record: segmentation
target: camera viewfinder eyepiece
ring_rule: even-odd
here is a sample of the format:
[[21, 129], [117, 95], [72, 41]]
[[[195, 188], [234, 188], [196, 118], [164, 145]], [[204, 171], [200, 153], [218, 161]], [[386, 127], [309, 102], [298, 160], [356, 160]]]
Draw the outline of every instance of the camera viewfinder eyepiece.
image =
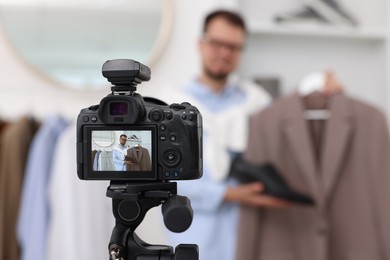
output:
[[150, 68], [136, 61], [129, 59], [116, 59], [114, 60], [109, 60], [104, 63], [102, 67], [102, 74], [109, 82], [113, 84], [111, 88], [111, 92], [128, 92], [133, 93], [136, 89], [137, 84], [139, 84], [144, 81], [149, 81], [151, 77], [151, 72]]

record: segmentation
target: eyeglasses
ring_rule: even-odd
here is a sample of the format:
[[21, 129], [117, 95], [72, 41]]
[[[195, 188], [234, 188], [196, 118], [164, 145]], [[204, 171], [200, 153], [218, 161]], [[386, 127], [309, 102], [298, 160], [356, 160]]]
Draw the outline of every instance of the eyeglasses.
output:
[[203, 35], [203, 40], [207, 43], [213, 48], [217, 50], [217, 49], [221, 49], [222, 47], [227, 49], [233, 53], [238, 53], [242, 51], [244, 45], [231, 43], [212, 38], [207, 35]]

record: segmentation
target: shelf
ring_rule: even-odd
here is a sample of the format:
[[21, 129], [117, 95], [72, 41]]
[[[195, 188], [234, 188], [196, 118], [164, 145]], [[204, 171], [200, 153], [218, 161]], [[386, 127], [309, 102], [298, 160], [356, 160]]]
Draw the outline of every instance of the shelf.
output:
[[383, 28], [356, 27], [338, 26], [329, 25], [313, 24], [278, 24], [259, 22], [253, 22], [248, 24], [249, 32], [256, 35], [257, 34], [275, 35], [284, 36], [292, 36], [315, 37], [340, 38], [341, 39], [354, 39], [376, 41], [382, 41], [386, 40], [386, 30]]

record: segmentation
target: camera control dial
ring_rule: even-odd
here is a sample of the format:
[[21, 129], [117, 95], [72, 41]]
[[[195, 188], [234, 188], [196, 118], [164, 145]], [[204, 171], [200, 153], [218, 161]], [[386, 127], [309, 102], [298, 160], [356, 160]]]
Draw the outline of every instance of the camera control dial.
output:
[[170, 147], [163, 151], [163, 163], [168, 167], [174, 167], [178, 165], [181, 161], [181, 153], [178, 148], [172, 147]]
[[160, 122], [160, 121], [164, 120], [164, 112], [161, 110], [163, 109], [155, 108], [154, 109], [153, 108], [149, 114], [149, 117], [151, 121], [156, 122]]

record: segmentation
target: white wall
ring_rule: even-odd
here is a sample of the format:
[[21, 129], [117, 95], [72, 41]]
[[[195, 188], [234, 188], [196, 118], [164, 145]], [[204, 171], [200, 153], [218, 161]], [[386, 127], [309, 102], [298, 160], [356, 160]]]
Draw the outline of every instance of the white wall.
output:
[[[344, 86], [347, 93], [360, 99], [368, 102], [384, 110], [388, 110], [390, 102], [388, 72], [387, 67], [389, 59], [388, 54], [389, 42], [388, 38], [387, 9], [388, 4], [386, 0], [376, 0], [368, 2], [364, 0], [337, 0], [360, 22], [355, 31], [346, 29], [344, 35], [342, 28], [338, 31], [329, 26], [330, 33], [321, 33], [321, 26], [316, 29], [291, 33], [280, 32], [275, 26], [270, 26], [267, 31], [257, 26], [251, 35], [242, 62], [240, 73], [246, 77], [278, 77], [280, 80], [282, 92], [287, 93], [293, 91], [302, 77], [306, 74], [313, 71], [322, 71], [326, 69], [333, 69]], [[250, 23], [265, 24], [270, 23], [275, 15], [298, 10], [303, 7], [302, 0], [275, 0], [271, 2], [263, 0], [256, 1], [248, 0], [242, 0], [241, 8]], [[360, 28], [364, 28], [366, 33], [358, 34]], [[379, 32], [377, 37], [372, 37], [371, 33]]]
[[[97, 103], [108, 94], [110, 86], [107, 82], [107, 89], [90, 92], [79, 92], [66, 89], [49, 80], [25, 63], [7, 40], [3, 29], [0, 24], [0, 118], [16, 118], [27, 113], [36, 116], [41, 117], [51, 112], [59, 112], [70, 118], [76, 118], [81, 108]], [[137, 91], [143, 95], [151, 95], [169, 86], [181, 86], [193, 75], [197, 72], [198, 64], [196, 44], [196, 40], [201, 28], [201, 21], [205, 12], [224, 1], [212, 1], [208, 0], [186, 1], [174, 0], [174, 15], [172, 32], [167, 46], [158, 62], [152, 68], [152, 78], [149, 82], [141, 84]]]

